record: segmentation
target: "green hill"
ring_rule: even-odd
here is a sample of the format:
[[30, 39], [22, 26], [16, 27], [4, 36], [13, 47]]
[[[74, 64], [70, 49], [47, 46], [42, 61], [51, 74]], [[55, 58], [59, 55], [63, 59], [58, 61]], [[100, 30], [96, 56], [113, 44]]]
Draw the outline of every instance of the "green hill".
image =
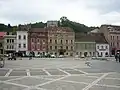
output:
[[[94, 29], [98, 28], [100, 27], [89, 27], [83, 24], [77, 23], [79, 22], [74, 22], [67, 19], [67, 17], [63, 17], [65, 16], [61, 17], [59, 21], [58, 22], [58, 26], [61, 27], [69, 27], [73, 29], [76, 33], [78, 32], [83, 33], [88, 32]], [[10, 26], [10, 24], [6, 25], [2, 24], [0, 24], [0, 31], [11, 31], [16, 28], [16, 26], [12, 26], [14, 27]], [[47, 26], [47, 24], [42, 22], [38, 22], [34, 23], [31, 23], [27, 25], [31, 25], [32, 28], [45, 28], [43, 27]]]

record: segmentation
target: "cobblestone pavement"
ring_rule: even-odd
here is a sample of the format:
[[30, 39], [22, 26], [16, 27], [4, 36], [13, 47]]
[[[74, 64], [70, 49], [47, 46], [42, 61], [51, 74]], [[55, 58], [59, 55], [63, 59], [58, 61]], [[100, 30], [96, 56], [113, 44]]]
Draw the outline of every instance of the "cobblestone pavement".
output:
[[[6, 61], [6, 63], [5, 67], [0, 69], [0, 90], [120, 90], [120, 73], [116, 72], [105, 69], [97, 68], [98, 67], [94, 68], [92, 66], [86, 65], [86, 61], [75, 59], [36, 59], [32, 60], [22, 59], [24, 60], [10, 61]], [[115, 64], [116, 66], [115, 62], [111, 61], [97, 61], [98, 62], [102, 65], [104, 65], [106, 62]], [[97, 64], [96, 61], [94, 62]]]

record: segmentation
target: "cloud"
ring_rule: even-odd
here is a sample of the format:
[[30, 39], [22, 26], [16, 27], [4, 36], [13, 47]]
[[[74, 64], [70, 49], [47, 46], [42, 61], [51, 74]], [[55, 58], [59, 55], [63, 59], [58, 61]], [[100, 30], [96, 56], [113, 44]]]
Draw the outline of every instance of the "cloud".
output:
[[85, 24], [89, 26], [99, 26], [102, 24], [108, 23], [111, 24], [119, 24], [120, 22], [119, 17], [120, 19], [120, 9], [119, 11], [120, 5], [120, 1], [116, 0], [103, 0], [105, 1], [99, 0], [0, 0], [0, 9], [1, 7], [0, 14], [0, 20], [1, 22], [6, 24], [11, 23], [12, 25], [28, 23], [35, 22], [43, 21], [45, 22], [48, 20], [57, 20], [62, 16], [67, 16], [68, 18], [68, 19], [79, 22]]

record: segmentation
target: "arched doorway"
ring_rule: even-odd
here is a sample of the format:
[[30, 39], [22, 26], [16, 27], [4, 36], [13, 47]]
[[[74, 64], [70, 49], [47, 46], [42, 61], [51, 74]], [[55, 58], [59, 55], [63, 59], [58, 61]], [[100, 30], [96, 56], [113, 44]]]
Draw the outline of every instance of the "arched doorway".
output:
[[59, 49], [59, 55], [65, 55], [63, 54], [67, 51], [64, 49]]

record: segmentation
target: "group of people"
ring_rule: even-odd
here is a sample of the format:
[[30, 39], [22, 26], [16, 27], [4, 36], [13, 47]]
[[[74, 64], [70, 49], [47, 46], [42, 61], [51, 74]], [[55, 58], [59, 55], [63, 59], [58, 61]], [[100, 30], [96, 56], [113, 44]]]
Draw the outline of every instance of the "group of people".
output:
[[115, 56], [116, 62], [119, 62], [120, 64], [120, 52], [117, 52]]

